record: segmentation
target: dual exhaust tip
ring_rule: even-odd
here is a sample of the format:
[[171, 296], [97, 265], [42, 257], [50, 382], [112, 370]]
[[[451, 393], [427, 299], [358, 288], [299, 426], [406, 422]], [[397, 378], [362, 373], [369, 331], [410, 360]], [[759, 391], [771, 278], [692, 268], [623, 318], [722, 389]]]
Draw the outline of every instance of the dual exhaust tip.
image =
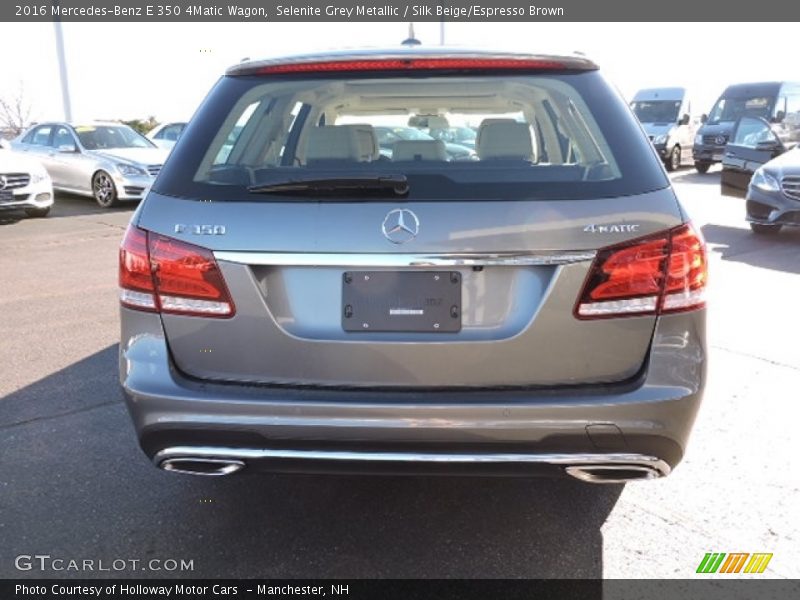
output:
[[164, 460], [158, 465], [161, 469], [169, 472], [187, 474], [206, 476], [220, 476], [231, 475], [241, 470], [246, 466], [243, 461], [231, 459], [217, 459], [194, 457], [185, 457], [181, 458], [172, 458]]
[[[662, 477], [667, 474], [652, 466], [640, 464], [598, 464], [594, 465], [571, 465], [565, 466], [565, 472], [572, 477], [585, 482], [601, 484], [617, 484], [640, 480], [650, 480]], [[167, 458], [158, 464], [161, 469], [169, 472], [205, 476], [224, 476], [236, 473], [244, 469], [246, 465], [245, 461], [234, 459], [195, 457]]]

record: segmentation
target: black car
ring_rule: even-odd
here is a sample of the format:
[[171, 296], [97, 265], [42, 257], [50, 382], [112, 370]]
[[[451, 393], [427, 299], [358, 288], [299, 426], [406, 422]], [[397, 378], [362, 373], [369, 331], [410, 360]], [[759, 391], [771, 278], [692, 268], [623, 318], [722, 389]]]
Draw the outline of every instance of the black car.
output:
[[784, 82], [769, 82], [765, 83], [750, 83], [731, 85], [722, 94], [703, 123], [695, 138], [693, 148], [693, 161], [698, 172], [706, 173], [712, 164], [722, 161], [726, 145], [738, 120], [744, 117], [762, 118], [774, 123], [781, 123], [786, 115], [800, 110], [800, 83]]
[[760, 234], [775, 234], [785, 225], [800, 225], [800, 150], [798, 143], [800, 136], [800, 110], [787, 115], [779, 127], [765, 119], [746, 117], [739, 120], [724, 154], [721, 181], [721, 190], [724, 195], [746, 197], [747, 218], [753, 231]]

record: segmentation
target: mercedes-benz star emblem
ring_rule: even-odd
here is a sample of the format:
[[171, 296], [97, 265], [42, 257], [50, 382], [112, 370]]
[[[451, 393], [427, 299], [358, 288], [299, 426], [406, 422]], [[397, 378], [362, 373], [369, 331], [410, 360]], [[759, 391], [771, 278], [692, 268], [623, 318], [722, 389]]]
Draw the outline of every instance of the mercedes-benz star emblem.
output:
[[716, 136], [715, 141], [717, 145], [725, 145], [726, 141], [726, 140], [725, 136], [721, 135], [717, 135], [719, 136]]
[[6, 187], [7, 183], [7, 179], [5, 175], [0, 175], [0, 190], [4, 190]]
[[415, 213], [407, 209], [392, 209], [386, 216], [382, 224], [382, 231], [385, 237], [392, 243], [399, 244], [409, 241], [415, 238], [419, 230], [419, 220]]

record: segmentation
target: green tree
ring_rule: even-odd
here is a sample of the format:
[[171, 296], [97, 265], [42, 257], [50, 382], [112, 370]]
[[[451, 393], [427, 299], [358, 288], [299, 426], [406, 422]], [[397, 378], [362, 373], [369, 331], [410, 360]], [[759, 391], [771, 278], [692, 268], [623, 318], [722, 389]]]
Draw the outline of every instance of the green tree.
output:
[[138, 132], [144, 135], [158, 125], [159, 123], [155, 117], [151, 115], [145, 119], [122, 120], [121, 122], [129, 126]]

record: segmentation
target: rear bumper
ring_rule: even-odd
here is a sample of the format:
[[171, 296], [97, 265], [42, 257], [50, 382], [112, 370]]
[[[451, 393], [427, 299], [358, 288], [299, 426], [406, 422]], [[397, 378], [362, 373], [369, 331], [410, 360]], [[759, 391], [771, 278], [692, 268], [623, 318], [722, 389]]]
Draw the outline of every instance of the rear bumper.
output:
[[294, 389], [276, 387], [202, 383], [184, 377], [172, 365], [158, 315], [123, 309], [120, 355], [121, 384], [143, 451], [163, 469], [183, 471], [181, 459], [211, 459], [237, 468], [236, 461], [254, 470], [299, 471], [519, 474], [581, 476], [580, 467], [624, 467], [631, 480], [639, 467], [644, 478], [666, 475], [681, 460], [700, 403], [705, 377], [705, 311], [660, 317], [646, 367], [632, 382], [563, 389], [402, 391]]

